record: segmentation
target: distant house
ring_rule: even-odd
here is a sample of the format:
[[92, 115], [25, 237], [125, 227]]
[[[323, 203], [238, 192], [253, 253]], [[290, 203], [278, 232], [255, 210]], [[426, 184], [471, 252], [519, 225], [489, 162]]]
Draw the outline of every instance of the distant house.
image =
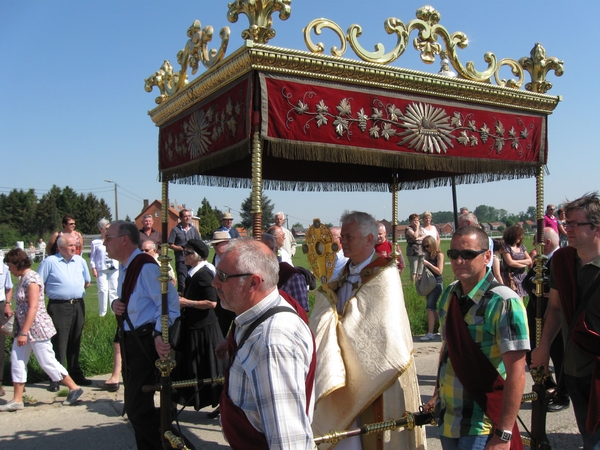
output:
[[405, 238], [405, 231], [408, 226], [409, 225], [396, 225], [396, 232], [398, 240], [404, 240]]
[[488, 223], [480, 223], [481, 228], [487, 233], [489, 234], [492, 229], [491, 225]]
[[453, 234], [454, 230], [454, 224], [449, 222], [443, 224], [437, 225], [438, 231], [439, 232], [440, 236], [449, 236]]
[[304, 239], [306, 236], [306, 232], [305, 228], [301, 227], [292, 227], [292, 229], [291, 231], [294, 238], [299, 238]]
[[491, 222], [489, 223], [490, 231], [500, 231], [501, 227], [502, 229], [506, 228], [506, 224], [501, 222]]
[[530, 229], [535, 231], [537, 228], [537, 222], [535, 221], [530, 220], [526, 220], [525, 223], [525, 225], [529, 226]]
[[[156, 198], [152, 203], [148, 204], [147, 200], [144, 201], [144, 207], [139, 215], [135, 219], [136, 226], [140, 229], [142, 228], [143, 216], [150, 213], [154, 219], [154, 223], [153, 228], [162, 233], [162, 202]], [[170, 205], [168, 212], [168, 230], [167, 239], [171, 229], [175, 227], [179, 222], [179, 212], [185, 208], [185, 205]], [[199, 218], [192, 213], [192, 225], [199, 229]]]

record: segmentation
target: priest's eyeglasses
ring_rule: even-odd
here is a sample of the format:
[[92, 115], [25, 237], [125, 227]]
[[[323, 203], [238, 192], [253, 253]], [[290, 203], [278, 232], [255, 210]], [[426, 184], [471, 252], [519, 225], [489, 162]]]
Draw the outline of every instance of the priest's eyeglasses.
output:
[[455, 260], [460, 256], [464, 260], [471, 260], [475, 258], [479, 255], [487, 251], [487, 249], [477, 250], [464, 250], [450, 249], [447, 251], [447, 255], [450, 259]]
[[217, 269], [216, 274], [217, 278], [222, 282], [226, 282], [229, 278], [234, 278], [239, 277], [250, 276], [255, 275], [251, 273], [231, 274], [226, 274], [222, 271]]

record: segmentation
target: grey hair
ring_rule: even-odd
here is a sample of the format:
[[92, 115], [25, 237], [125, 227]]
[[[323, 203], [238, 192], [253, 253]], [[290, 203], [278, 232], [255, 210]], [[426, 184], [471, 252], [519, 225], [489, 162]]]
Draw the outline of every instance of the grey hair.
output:
[[264, 244], [251, 238], [242, 238], [230, 241], [222, 257], [223, 260], [228, 253], [234, 252], [236, 256], [234, 266], [239, 273], [250, 273], [258, 275], [262, 278], [265, 290], [271, 290], [277, 286], [279, 275], [279, 263], [275, 254]]
[[152, 249], [156, 251], [157, 250], [157, 246], [155, 242], [149, 239], [148, 239], [141, 243], [140, 242], [140, 247], [141, 247], [147, 243], [150, 243], [152, 247]]
[[362, 238], [366, 238], [369, 234], [373, 235], [374, 240], [378, 234], [378, 230], [379, 228], [376, 220], [369, 214], [364, 212], [354, 211], [351, 212], [345, 211], [342, 215], [340, 219], [342, 226], [347, 225], [353, 222], [356, 222], [359, 228]]
[[459, 227], [462, 226], [459, 224], [463, 223], [463, 224], [468, 221], [472, 223], [470, 224], [473, 226], [479, 225], [479, 223], [477, 217], [472, 213], [467, 213], [463, 214], [458, 217]]
[[115, 224], [118, 228], [118, 234], [123, 236], [127, 236], [132, 244], [139, 248], [140, 239], [140, 235], [139, 231], [134, 223], [129, 222], [121, 220], [117, 221], [111, 222], [111, 226]]
[[110, 224], [110, 220], [109, 222], [106, 218], [103, 218], [99, 220], [97, 224], [98, 229], [102, 229], [106, 227], [106, 226]]
[[282, 219], [285, 220], [285, 215], [284, 213], [280, 211], [281, 212], [276, 212], [274, 215], [274, 217], [278, 216], [282, 216]]
[[142, 220], [146, 218], [150, 218], [154, 219], [153, 218], [152, 214], [144, 214], [142, 218]]

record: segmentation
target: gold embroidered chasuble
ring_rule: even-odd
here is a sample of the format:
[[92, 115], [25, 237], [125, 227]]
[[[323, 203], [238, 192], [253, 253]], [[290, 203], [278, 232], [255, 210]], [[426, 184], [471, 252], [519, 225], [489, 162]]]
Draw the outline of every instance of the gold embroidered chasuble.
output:
[[[353, 285], [352, 295], [344, 307], [343, 314], [339, 315], [336, 309], [338, 299], [336, 292], [345, 281], [346, 267], [338, 279], [317, 291], [313, 310], [310, 319], [310, 327], [314, 334], [317, 346], [318, 362], [315, 384], [315, 407], [313, 423], [314, 436], [322, 435], [332, 430], [346, 430], [359, 415], [362, 424], [402, 417], [404, 411], [419, 411], [420, 397], [416, 369], [413, 356], [412, 336], [406, 311], [401, 283], [397, 269], [391, 260], [384, 266], [376, 254], [371, 264], [361, 271], [361, 280]], [[418, 427], [414, 430], [384, 431], [383, 443], [378, 446], [376, 434], [362, 437], [363, 450], [390, 449], [426, 449], [425, 429]], [[334, 448], [333, 444], [324, 444], [319, 448], [326, 449]], [[377, 417], [377, 411], [381, 412], [381, 403], [383, 403], [382, 417]]]

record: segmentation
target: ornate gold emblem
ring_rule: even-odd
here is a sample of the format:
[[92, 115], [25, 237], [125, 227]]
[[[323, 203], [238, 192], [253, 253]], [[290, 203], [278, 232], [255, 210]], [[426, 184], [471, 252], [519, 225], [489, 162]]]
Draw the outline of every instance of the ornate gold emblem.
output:
[[321, 282], [323, 286], [331, 279], [335, 265], [335, 260], [336, 254], [339, 249], [337, 243], [333, 242], [333, 237], [328, 227], [321, 223], [320, 219], [316, 218], [306, 234], [305, 243], [302, 247], [303, 251], [307, 256], [312, 272]]

